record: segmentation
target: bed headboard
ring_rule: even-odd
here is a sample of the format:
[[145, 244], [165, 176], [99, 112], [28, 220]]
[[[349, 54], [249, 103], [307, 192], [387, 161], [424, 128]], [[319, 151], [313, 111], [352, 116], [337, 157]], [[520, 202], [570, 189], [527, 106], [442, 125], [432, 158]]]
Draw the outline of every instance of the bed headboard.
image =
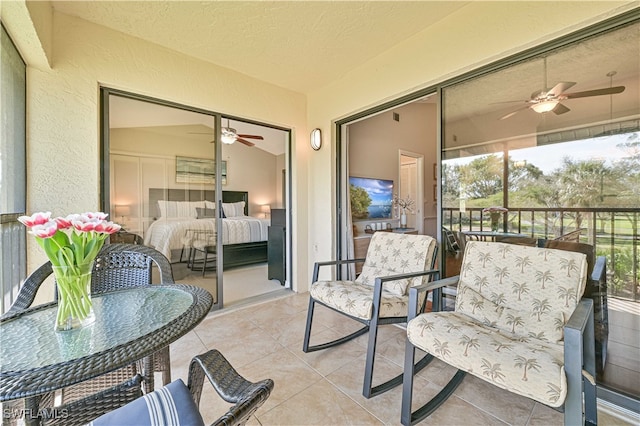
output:
[[[179, 201], [200, 201], [204, 200], [215, 201], [215, 191], [211, 190], [187, 189], [159, 188], [149, 188], [149, 216], [155, 219], [161, 216], [158, 204], [158, 200]], [[244, 191], [222, 191], [222, 202], [229, 203], [245, 201], [244, 213], [248, 216], [248, 192]]]

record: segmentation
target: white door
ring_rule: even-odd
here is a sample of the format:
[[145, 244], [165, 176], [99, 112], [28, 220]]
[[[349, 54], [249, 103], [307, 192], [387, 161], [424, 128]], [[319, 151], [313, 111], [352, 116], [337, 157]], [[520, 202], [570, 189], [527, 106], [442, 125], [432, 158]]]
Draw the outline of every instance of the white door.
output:
[[424, 215], [423, 208], [424, 204], [422, 176], [424, 176], [423, 169], [423, 157], [417, 154], [401, 151], [399, 160], [400, 180], [399, 196], [406, 199], [408, 197], [414, 201], [413, 207], [407, 213], [407, 227], [417, 229], [419, 234], [423, 234], [423, 219]]

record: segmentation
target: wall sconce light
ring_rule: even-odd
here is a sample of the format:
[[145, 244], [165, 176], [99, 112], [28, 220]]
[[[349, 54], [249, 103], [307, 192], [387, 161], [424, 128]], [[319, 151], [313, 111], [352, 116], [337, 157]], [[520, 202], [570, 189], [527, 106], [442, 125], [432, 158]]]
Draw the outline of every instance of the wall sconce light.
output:
[[264, 218], [266, 218], [269, 213], [270, 215], [270, 205], [262, 205], [261, 208], [262, 213], [263, 211]]
[[317, 151], [321, 148], [322, 142], [321, 130], [318, 128], [316, 128], [311, 131], [310, 138], [310, 144], [313, 149]]

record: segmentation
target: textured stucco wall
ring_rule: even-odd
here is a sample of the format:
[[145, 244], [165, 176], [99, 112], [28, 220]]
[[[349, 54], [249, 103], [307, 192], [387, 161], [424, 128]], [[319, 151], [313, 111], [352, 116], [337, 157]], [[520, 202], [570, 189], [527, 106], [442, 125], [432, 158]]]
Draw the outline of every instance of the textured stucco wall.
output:
[[[306, 99], [303, 95], [261, 82], [238, 73], [200, 61], [138, 39], [63, 14], [53, 13], [51, 70], [28, 67], [27, 123], [28, 141], [28, 211], [52, 211], [55, 215], [94, 210], [99, 208], [99, 86], [103, 85], [214, 111], [223, 112], [293, 129], [292, 143], [295, 156], [301, 145], [296, 142], [296, 134], [306, 134]], [[297, 208], [306, 191], [295, 191], [297, 175], [306, 173], [294, 166], [292, 172], [295, 194], [293, 202], [295, 217], [294, 229], [306, 229], [306, 200]], [[28, 250], [29, 271], [47, 260], [38, 246], [30, 239]], [[298, 238], [306, 239], [306, 231], [293, 232], [293, 264], [307, 265], [306, 259], [299, 261]], [[301, 267], [293, 271], [306, 279], [307, 271]], [[22, 42], [20, 29], [13, 35], [18, 43]], [[298, 279], [293, 277], [294, 288]]]

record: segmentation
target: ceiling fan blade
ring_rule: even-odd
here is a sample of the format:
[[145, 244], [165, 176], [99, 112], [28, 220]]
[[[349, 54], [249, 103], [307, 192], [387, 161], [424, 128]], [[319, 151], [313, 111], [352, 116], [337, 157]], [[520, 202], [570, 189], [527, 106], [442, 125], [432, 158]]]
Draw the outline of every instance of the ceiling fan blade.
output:
[[570, 111], [570, 109], [562, 104], [558, 103], [556, 106], [552, 111], [557, 115], [563, 114]]
[[238, 137], [236, 140], [236, 141], [241, 143], [247, 146], [251, 147], [255, 145], [255, 144], [251, 142]]
[[621, 93], [625, 90], [625, 86], [616, 86], [616, 87], [597, 89], [588, 91], [569, 93], [562, 94], [562, 98], [570, 99], [587, 97], [604, 95]]
[[499, 118], [499, 120], [503, 120], [509, 118], [513, 116], [519, 112], [529, 108], [531, 107], [528, 105], [522, 107], [508, 113]]
[[237, 136], [242, 138], [253, 139], [263, 140], [265, 139], [261, 136], [257, 135], [237, 134]]
[[552, 88], [546, 93], [549, 95], [558, 96], [576, 84], [575, 82], [559, 82]]

